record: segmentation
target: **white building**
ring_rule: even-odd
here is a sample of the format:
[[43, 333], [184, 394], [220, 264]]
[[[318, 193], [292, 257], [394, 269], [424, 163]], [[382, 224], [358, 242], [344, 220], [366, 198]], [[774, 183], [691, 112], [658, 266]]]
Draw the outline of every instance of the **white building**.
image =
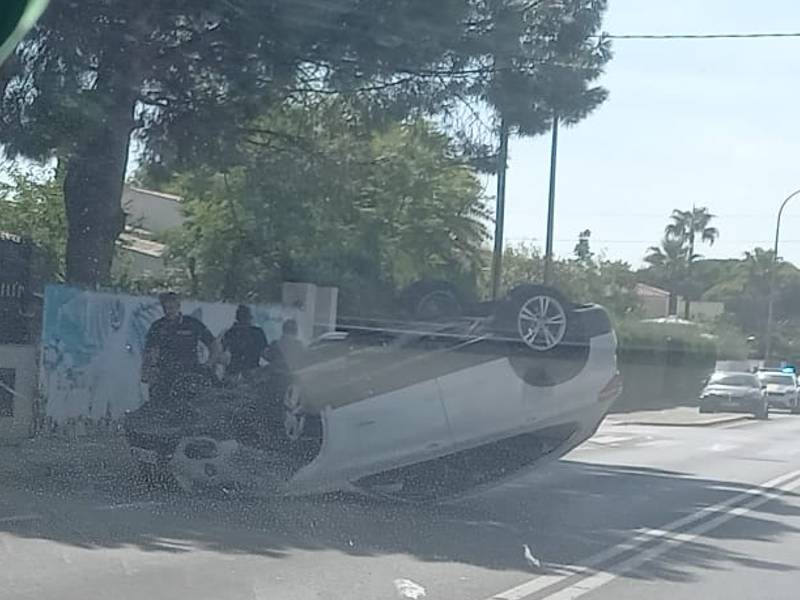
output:
[[180, 196], [145, 189], [126, 184], [122, 197], [122, 207], [126, 217], [125, 231], [119, 236], [118, 245], [123, 251], [123, 267], [133, 275], [141, 275], [158, 276], [165, 271], [164, 257], [167, 247], [158, 240], [164, 234], [182, 226], [185, 221]]
[[669, 313], [669, 302], [670, 294], [668, 291], [642, 283], [637, 283], [634, 290], [639, 300], [645, 318], [655, 318], [667, 316]]
[[[657, 318], [669, 316], [669, 301], [670, 293], [666, 290], [642, 283], [636, 283], [635, 292], [639, 299], [645, 318]], [[720, 302], [696, 301], [691, 301], [689, 308], [691, 321], [705, 321], [712, 320], [724, 313], [724, 303]], [[685, 313], [686, 300], [679, 296], [676, 300], [677, 307], [676, 314], [682, 317]]]

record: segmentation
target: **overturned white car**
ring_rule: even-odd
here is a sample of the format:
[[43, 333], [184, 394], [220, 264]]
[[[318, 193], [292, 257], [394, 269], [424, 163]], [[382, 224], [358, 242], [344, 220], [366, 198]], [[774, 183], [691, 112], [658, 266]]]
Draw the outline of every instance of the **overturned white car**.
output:
[[230, 486], [248, 488], [261, 493], [314, 494], [336, 491], [354, 491], [411, 500], [425, 500], [452, 496], [504, 479], [549, 459], [558, 458], [591, 436], [622, 389], [616, 366], [616, 339], [606, 311], [599, 306], [570, 304], [557, 291], [538, 285], [520, 285], [500, 301], [462, 307], [444, 287], [431, 286], [417, 301], [414, 321], [340, 319], [337, 330], [315, 341], [289, 369], [274, 363], [256, 370], [231, 385], [185, 386], [172, 406], [146, 406], [126, 416], [125, 429], [132, 452], [147, 474], [165, 473], [185, 488]]

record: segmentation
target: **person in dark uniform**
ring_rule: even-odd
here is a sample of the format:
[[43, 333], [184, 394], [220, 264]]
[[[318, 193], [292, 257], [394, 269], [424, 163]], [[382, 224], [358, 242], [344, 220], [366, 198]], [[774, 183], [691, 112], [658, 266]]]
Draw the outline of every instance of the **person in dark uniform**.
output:
[[179, 375], [200, 371], [198, 343], [205, 345], [209, 353], [208, 365], [216, 364], [219, 354], [219, 346], [214, 336], [201, 321], [181, 313], [180, 298], [173, 292], [165, 292], [158, 297], [165, 315], [153, 323], [146, 334], [142, 372], [142, 381], [148, 384], [150, 400], [158, 403], [169, 402], [171, 387]]
[[252, 313], [249, 307], [245, 305], [238, 305], [234, 325], [222, 336], [222, 349], [230, 354], [230, 361], [226, 369], [226, 376], [235, 376], [258, 367], [260, 359], [268, 346], [267, 338], [261, 328], [252, 324]]

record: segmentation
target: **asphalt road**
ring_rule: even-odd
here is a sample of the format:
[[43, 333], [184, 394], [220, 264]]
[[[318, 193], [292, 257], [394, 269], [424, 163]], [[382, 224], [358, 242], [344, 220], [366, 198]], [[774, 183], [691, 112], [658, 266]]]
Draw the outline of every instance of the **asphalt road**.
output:
[[[593, 439], [562, 460], [490, 492], [449, 505], [416, 507], [345, 498], [307, 500], [189, 499], [141, 490], [122, 477], [100, 476], [99, 472], [75, 470], [75, 482], [57, 472], [33, 473], [23, 481], [4, 481], [0, 496], [0, 599], [225, 599], [270, 600], [422, 598], [433, 600], [517, 600], [525, 598], [608, 600], [651, 598], [796, 599], [800, 573], [800, 417], [776, 414], [767, 422], [745, 421], [722, 426], [698, 428], [604, 425]], [[532, 567], [522, 553], [526, 543], [542, 566]]]

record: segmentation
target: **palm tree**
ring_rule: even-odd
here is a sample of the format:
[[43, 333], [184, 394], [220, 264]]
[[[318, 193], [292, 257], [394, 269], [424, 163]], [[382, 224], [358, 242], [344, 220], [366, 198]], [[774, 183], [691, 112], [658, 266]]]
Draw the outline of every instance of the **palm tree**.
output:
[[[687, 292], [690, 284], [692, 264], [700, 255], [695, 253], [696, 240], [713, 245], [719, 235], [718, 229], [709, 225], [714, 216], [706, 207], [697, 207], [693, 206], [691, 210], [686, 211], [675, 209], [671, 216], [671, 222], [665, 227], [665, 237], [680, 243], [686, 250], [685, 258], [686, 264], [686, 286]], [[685, 301], [685, 318], [690, 319], [690, 302], [687, 294]]]
[[744, 256], [744, 262], [746, 266], [747, 274], [747, 284], [749, 288], [756, 290], [763, 294], [768, 290], [771, 276], [775, 263], [774, 252], [757, 246], [753, 251], [745, 251]]
[[764, 314], [763, 307], [768, 303], [772, 280], [773, 272], [777, 275], [780, 270], [780, 263], [776, 264], [774, 252], [757, 246], [753, 251], [745, 251], [744, 258], [746, 280], [741, 296], [749, 324], [760, 332], [762, 341], [766, 345], [767, 333], [767, 320]]
[[675, 314], [677, 309], [677, 297], [678, 289], [685, 279], [685, 274], [687, 263], [686, 255], [687, 250], [682, 242], [665, 236], [662, 240], [660, 246], [653, 246], [648, 249], [649, 254], [645, 256], [644, 261], [653, 267], [656, 275], [662, 281], [669, 292], [669, 314]]

